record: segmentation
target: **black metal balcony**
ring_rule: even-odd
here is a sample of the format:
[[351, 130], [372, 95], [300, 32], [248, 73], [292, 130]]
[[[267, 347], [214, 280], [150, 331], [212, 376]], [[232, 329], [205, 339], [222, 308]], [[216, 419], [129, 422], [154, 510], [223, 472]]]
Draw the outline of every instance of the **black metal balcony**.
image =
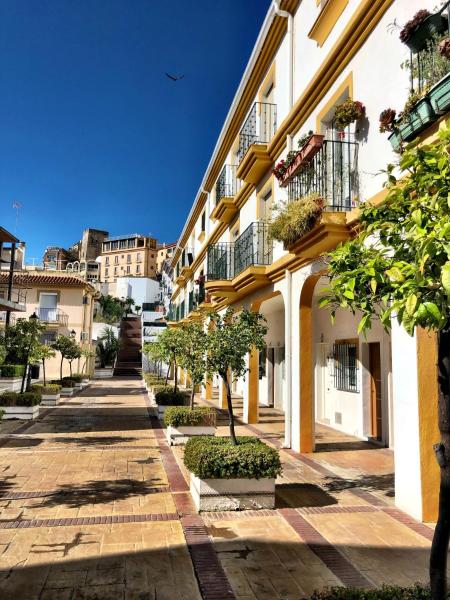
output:
[[226, 197], [230, 198], [235, 196], [239, 188], [239, 181], [236, 175], [237, 166], [233, 165], [225, 165], [222, 170], [216, 183], [216, 204], [218, 204], [222, 198]]
[[239, 142], [238, 159], [240, 163], [252, 144], [264, 144], [269, 142], [275, 134], [276, 126], [277, 108], [275, 104], [255, 102], [239, 134]]
[[36, 308], [35, 312], [39, 319], [45, 323], [53, 324], [57, 324], [62, 326], [67, 327], [68, 323], [68, 315], [61, 310], [57, 308]]
[[271, 264], [272, 260], [272, 243], [268, 235], [268, 227], [267, 223], [261, 222], [255, 222], [248, 227], [234, 243], [223, 243], [215, 244], [209, 247], [207, 261], [208, 268], [207, 279], [211, 281], [216, 280], [231, 280], [250, 266], [263, 266]]
[[300, 199], [304, 196], [316, 193], [324, 199], [326, 211], [350, 211], [356, 204], [359, 192], [358, 161], [358, 143], [344, 140], [325, 140], [322, 147], [309, 164], [304, 166], [298, 174], [288, 185], [288, 195], [289, 201]]

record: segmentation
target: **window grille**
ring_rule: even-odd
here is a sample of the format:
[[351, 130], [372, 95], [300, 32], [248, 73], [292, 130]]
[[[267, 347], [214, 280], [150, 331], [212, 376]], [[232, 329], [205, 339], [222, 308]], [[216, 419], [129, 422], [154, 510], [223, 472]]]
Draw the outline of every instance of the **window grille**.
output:
[[358, 344], [354, 342], [348, 342], [340, 341], [335, 343], [333, 348], [334, 364], [334, 386], [337, 390], [351, 392], [359, 393], [358, 358]]

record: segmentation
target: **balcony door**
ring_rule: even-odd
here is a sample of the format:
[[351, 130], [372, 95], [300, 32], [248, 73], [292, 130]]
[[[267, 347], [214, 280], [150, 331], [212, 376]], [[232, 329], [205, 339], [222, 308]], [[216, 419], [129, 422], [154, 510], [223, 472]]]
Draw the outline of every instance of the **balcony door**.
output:
[[58, 297], [56, 293], [41, 293], [39, 297], [39, 318], [42, 320], [52, 322], [56, 322], [57, 318], [57, 311]]
[[327, 145], [326, 152], [326, 163], [325, 167], [326, 179], [326, 194], [328, 203], [333, 210], [351, 210], [352, 206], [352, 192], [353, 188], [352, 175], [352, 171], [356, 162], [355, 150], [357, 146], [351, 139], [350, 125], [343, 131], [337, 131], [333, 121], [327, 125], [326, 132]]

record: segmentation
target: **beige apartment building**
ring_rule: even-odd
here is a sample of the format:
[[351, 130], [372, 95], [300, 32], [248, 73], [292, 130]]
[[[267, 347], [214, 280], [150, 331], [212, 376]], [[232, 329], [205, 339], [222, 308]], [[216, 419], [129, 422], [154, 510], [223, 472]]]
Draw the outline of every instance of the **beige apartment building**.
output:
[[[26, 305], [12, 310], [9, 323], [13, 326], [17, 318], [28, 318], [35, 314], [46, 327], [41, 342], [51, 345], [60, 334], [72, 337], [82, 348], [92, 348], [93, 300], [97, 290], [83, 278], [73, 274], [68, 275], [64, 272], [56, 272], [40, 271], [32, 272], [20, 271], [14, 273], [13, 284], [15, 289], [26, 290]], [[56, 357], [46, 361], [46, 374], [49, 379], [59, 378], [60, 356], [58, 352]], [[0, 301], [0, 328], [5, 327], [6, 317], [6, 310]], [[74, 372], [81, 371], [85, 359], [74, 362], [73, 367]], [[0, 273], [0, 287], [8, 281], [8, 273]], [[65, 361], [62, 375], [69, 375], [69, 364]], [[93, 360], [87, 366], [87, 371], [92, 373], [94, 366]]]
[[131, 276], [155, 278], [157, 270], [157, 239], [138, 234], [119, 236], [107, 238], [102, 244], [100, 281], [106, 283], [114, 283], [118, 277], [127, 277]]
[[177, 243], [176, 242], [169, 244], [159, 244], [157, 247], [157, 271], [160, 273], [166, 260], [170, 262], [174, 254], [176, 247]]

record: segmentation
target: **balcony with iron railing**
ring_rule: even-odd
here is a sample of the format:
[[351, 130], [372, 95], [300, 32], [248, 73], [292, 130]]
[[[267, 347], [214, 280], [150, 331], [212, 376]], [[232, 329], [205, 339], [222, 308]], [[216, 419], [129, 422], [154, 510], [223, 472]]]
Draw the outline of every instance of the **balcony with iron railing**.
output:
[[325, 140], [322, 146], [310, 163], [304, 165], [297, 174], [288, 184], [288, 195], [289, 201], [298, 200], [305, 196], [312, 194], [317, 194], [324, 200], [324, 211], [341, 212], [350, 211], [355, 207], [358, 199], [359, 189], [358, 164], [358, 143], [345, 140]]
[[26, 300], [27, 290], [24, 288], [18, 285], [13, 281], [12, 286], [8, 283], [0, 283], [0, 310], [5, 311], [18, 311], [22, 312], [26, 310]]
[[271, 166], [272, 162], [267, 150], [267, 146], [275, 134], [277, 125], [277, 107], [275, 104], [255, 102], [246, 119], [239, 133], [239, 143], [238, 156], [239, 166], [237, 170], [237, 177], [242, 180], [249, 183], [256, 184], [264, 172]]
[[64, 327], [67, 327], [68, 323], [68, 315], [64, 312], [58, 308], [44, 308], [38, 307], [35, 311], [36, 316], [43, 322], [47, 324], [56, 325]]
[[176, 266], [175, 277], [175, 283], [178, 285], [182, 284], [192, 275], [192, 271], [191, 266], [194, 261], [194, 250], [191, 248], [184, 248], [181, 254], [181, 256]]
[[207, 257], [207, 278], [208, 282], [220, 280], [232, 280], [251, 266], [266, 266], [271, 264], [272, 260], [272, 244], [268, 234], [268, 224], [264, 222], [254, 222], [248, 227], [234, 243], [220, 243], [209, 246]]
[[217, 180], [215, 189], [216, 205], [210, 216], [212, 220], [217, 220], [228, 225], [234, 217], [238, 210], [235, 202], [235, 198], [241, 186], [241, 182], [237, 177], [237, 166], [226, 164], [223, 168]]

